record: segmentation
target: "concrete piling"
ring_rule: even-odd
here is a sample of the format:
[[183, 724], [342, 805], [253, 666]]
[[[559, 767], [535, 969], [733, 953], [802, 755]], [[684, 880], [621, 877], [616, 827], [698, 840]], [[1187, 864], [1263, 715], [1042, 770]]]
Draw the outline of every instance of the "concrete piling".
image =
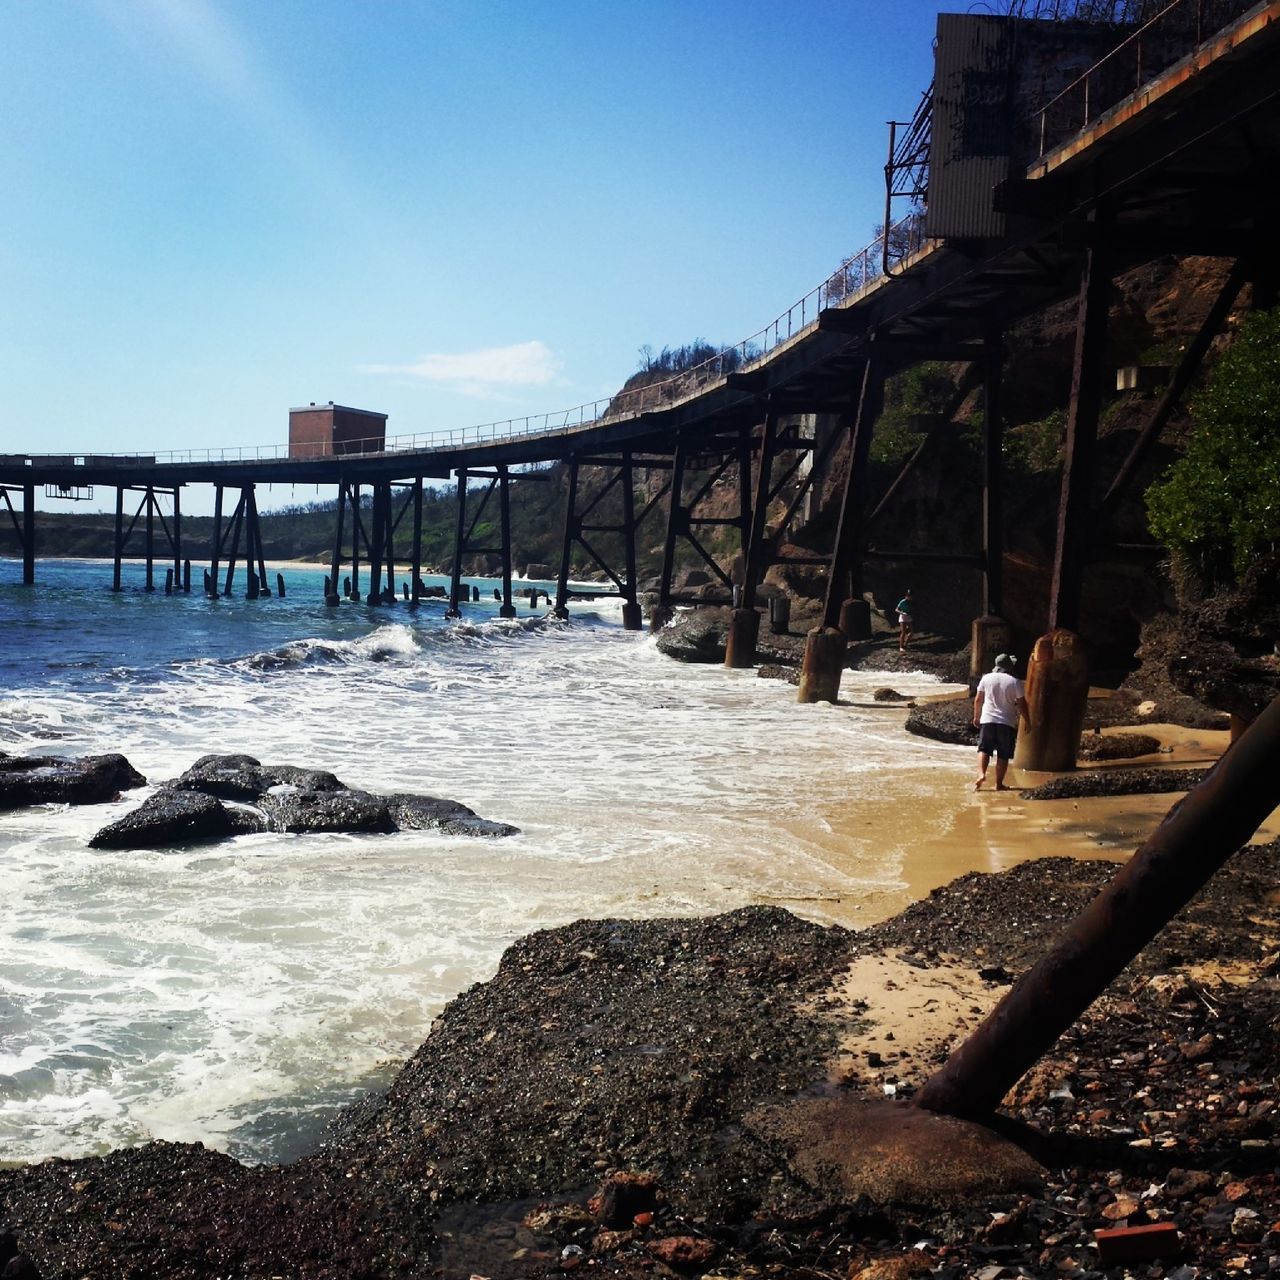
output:
[[847, 651], [848, 640], [845, 631], [832, 627], [816, 627], [808, 632], [799, 685], [797, 701], [801, 703], [812, 703], [822, 701], [836, 703]]
[[1009, 651], [1011, 643], [1011, 631], [1004, 619], [992, 614], [987, 614], [974, 619], [971, 628], [971, 660], [969, 677], [970, 693], [974, 692], [981, 677], [992, 670], [995, 657]]
[[778, 596], [771, 599], [769, 603], [770, 628], [772, 633], [776, 635], [784, 635], [789, 634], [791, 603], [790, 597]]
[[641, 606], [636, 600], [624, 601], [622, 608], [622, 622], [625, 630], [634, 631], [641, 630], [643, 618]]
[[759, 614], [755, 609], [735, 608], [732, 612], [726, 643], [725, 666], [733, 668], [743, 669], [752, 667], [755, 662], [755, 654], [760, 618]]
[[846, 642], [867, 639], [871, 637], [870, 605], [864, 598], [857, 597], [845, 600], [841, 605], [839, 627], [846, 637]]
[[1074, 769], [1088, 696], [1088, 662], [1083, 640], [1073, 632], [1059, 628], [1037, 640], [1027, 667], [1026, 696], [1032, 727], [1020, 729], [1014, 760], [1016, 768], [1034, 771], [1061, 771]]

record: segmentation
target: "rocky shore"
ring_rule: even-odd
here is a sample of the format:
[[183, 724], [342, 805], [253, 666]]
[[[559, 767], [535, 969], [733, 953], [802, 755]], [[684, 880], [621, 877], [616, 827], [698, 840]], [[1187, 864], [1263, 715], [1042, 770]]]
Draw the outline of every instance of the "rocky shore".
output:
[[[843, 1108], [873, 1098], [902, 1105], [953, 1045], [1115, 870], [1107, 864], [1045, 858], [999, 875], [968, 875], [865, 932], [815, 926], [776, 908], [747, 908], [706, 920], [586, 921], [526, 937], [506, 952], [495, 978], [456, 997], [388, 1091], [349, 1108], [322, 1150], [290, 1166], [247, 1168], [206, 1148], [158, 1142], [99, 1158], [0, 1170], [0, 1210], [10, 1241], [43, 1277], [518, 1277], [583, 1273], [620, 1276], [814, 1277], [1123, 1276], [1280, 1275], [1276, 1083], [1280, 1075], [1280, 898], [1276, 892], [1277, 846], [1241, 852], [1005, 1100], [1005, 1118], [1021, 1123], [1029, 1167], [1009, 1186], [960, 1197], [913, 1196], [889, 1169], [856, 1195], [841, 1161], [815, 1160], [776, 1123], [780, 1109]], [[1147, 1249], [1137, 1271], [1114, 1250]]]

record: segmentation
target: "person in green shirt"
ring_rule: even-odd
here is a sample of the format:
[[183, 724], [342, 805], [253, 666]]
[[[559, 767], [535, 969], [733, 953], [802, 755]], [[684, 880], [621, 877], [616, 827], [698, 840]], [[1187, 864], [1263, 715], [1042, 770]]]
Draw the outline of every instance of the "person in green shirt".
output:
[[913, 607], [911, 590], [907, 589], [906, 593], [896, 606], [900, 631], [899, 638], [899, 646], [900, 652], [905, 652], [907, 645], [913, 634], [913, 622], [912, 617]]

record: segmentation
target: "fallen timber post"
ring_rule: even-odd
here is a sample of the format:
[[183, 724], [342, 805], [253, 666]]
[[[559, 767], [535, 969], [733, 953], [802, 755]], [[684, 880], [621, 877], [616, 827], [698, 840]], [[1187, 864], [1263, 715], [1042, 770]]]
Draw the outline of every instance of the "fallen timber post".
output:
[[959, 1046], [911, 1100], [920, 1108], [978, 1120], [992, 1113], [1008, 1091], [1159, 931], [1248, 839], [1280, 802], [1280, 699], [1275, 698], [1222, 757], [1212, 771], [1171, 810], [1157, 829], [1040, 960], [1023, 975], [977, 1029]]

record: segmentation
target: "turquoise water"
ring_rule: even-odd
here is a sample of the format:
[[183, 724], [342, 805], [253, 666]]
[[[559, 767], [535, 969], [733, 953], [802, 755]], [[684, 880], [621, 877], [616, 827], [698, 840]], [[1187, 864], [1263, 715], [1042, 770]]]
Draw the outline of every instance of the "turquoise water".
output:
[[[492, 581], [475, 579], [485, 600], [450, 622], [440, 601], [409, 608], [323, 607], [320, 570], [287, 570], [284, 600], [145, 594], [141, 566], [126, 566], [123, 592], [111, 593], [109, 563], [40, 562], [36, 587], [21, 587], [19, 565], [0, 559], [0, 750], [16, 753], [124, 752], [152, 784], [177, 775], [205, 752], [247, 752], [266, 762], [328, 768], [353, 787], [449, 796], [522, 831], [496, 843], [418, 831], [391, 836], [244, 836], [226, 844], [134, 852], [89, 850], [91, 833], [138, 804], [148, 788], [102, 806], [42, 806], [0, 815], [0, 1151], [6, 1161], [92, 1153], [153, 1138], [204, 1142], [248, 1160], [290, 1159], [314, 1144], [334, 1109], [389, 1079], [450, 996], [491, 974], [503, 949], [524, 932], [582, 917], [679, 915], [771, 901], [821, 919], [869, 913], [901, 886], [902, 849], [856, 840], [833, 861], [828, 814], [833, 799], [887, 791], [914, 807], [927, 770], [967, 771], [969, 754], [907, 738], [879, 712], [796, 704], [792, 687], [721, 667], [686, 667], [662, 657], [647, 634], [622, 630], [617, 601], [575, 602], [565, 623], [520, 603], [517, 619], [498, 619]], [[904, 692], [938, 688], [926, 677], [893, 677]], [[881, 681], [849, 673], [850, 694]]]

